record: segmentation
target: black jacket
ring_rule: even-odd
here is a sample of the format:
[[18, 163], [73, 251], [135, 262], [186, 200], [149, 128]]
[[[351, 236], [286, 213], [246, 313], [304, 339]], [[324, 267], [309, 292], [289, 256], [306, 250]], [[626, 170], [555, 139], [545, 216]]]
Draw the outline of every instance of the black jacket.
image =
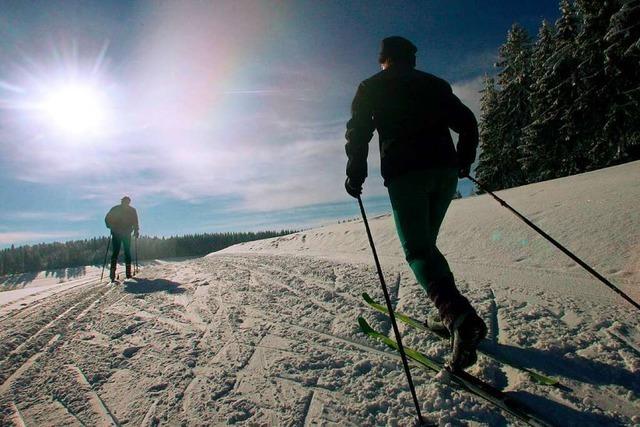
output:
[[119, 204], [110, 209], [105, 218], [105, 225], [115, 234], [122, 236], [129, 236], [133, 230], [134, 231], [138, 232], [139, 228], [137, 212], [133, 207], [123, 204]]
[[[356, 180], [364, 180], [367, 175], [368, 144], [376, 129], [379, 135], [381, 159], [381, 172], [386, 185], [394, 178], [409, 171], [433, 168], [469, 166], [475, 159], [478, 137], [477, 123], [473, 114], [453, 93], [449, 83], [435, 76], [412, 68], [392, 67], [378, 73], [360, 84], [352, 104], [352, 117], [347, 124], [346, 138], [347, 176]], [[459, 141], [455, 149], [449, 129], [459, 134]]]

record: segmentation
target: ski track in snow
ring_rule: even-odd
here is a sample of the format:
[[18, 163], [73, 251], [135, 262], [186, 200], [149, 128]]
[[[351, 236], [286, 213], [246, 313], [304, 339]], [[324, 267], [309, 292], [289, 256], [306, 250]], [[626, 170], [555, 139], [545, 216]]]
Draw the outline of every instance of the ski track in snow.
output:
[[[223, 425], [228, 424], [304, 426], [323, 425], [410, 425], [414, 419], [414, 409], [398, 355], [359, 333], [356, 318], [363, 315], [375, 329], [391, 335], [391, 325], [386, 317], [367, 308], [360, 296], [365, 291], [378, 301], [384, 301], [360, 222], [352, 222], [248, 244], [199, 259], [180, 262], [159, 262], [142, 269], [137, 282], [113, 286], [99, 283], [94, 271], [66, 283], [64, 287], [33, 288], [0, 306], [0, 425]], [[560, 425], [640, 425], [640, 317], [618, 297], [562, 259], [542, 262], [533, 255], [529, 258], [482, 260], [484, 248], [448, 256], [461, 291], [469, 298], [490, 327], [489, 346], [531, 369], [559, 379], [565, 390], [533, 384], [526, 374], [482, 356], [470, 372], [526, 402], [551, 422]], [[414, 366], [412, 372], [425, 418], [440, 425], [510, 425], [519, 423], [478, 398], [433, 379], [431, 374]], [[398, 309], [421, 320], [435, 310], [399, 254], [388, 215], [370, 219], [391, 296]], [[399, 324], [405, 344], [442, 360], [448, 355], [448, 342]], [[627, 272], [616, 281], [637, 293], [635, 257], [624, 252], [624, 263], [609, 272]], [[323, 245], [341, 241], [346, 252], [330, 252]], [[462, 199], [455, 207], [484, 201]], [[532, 213], [536, 220], [544, 219], [543, 213]], [[626, 165], [620, 176], [631, 175]], [[559, 206], [551, 197], [547, 205]], [[443, 234], [455, 238], [445, 227]], [[636, 223], [623, 223], [625, 230]], [[491, 253], [500, 255], [497, 245]]]
[[[308, 257], [223, 254], [190, 261], [146, 267], [135, 284], [111, 286], [96, 283], [64, 293], [64, 298], [49, 298], [1, 320], [0, 395], [4, 424], [126, 425], [251, 423], [259, 425], [378, 424], [408, 424], [413, 418], [411, 402], [397, 355], [359, 334], [355, 319], [362, 314], [379, 330], [391, 330], [386, 317], [366, 309], [359, 296], [365, 290], [381, 301], [382, 295], [375, 286], [377, 276], [372, 266], [336, 262]], [[496, 347], [533, 369], [559, 378], [572, 392], [535, 385], [521, 373], [482, 357], [471, 372], [527, 401], [533, 407], [555, 420], [569, 420], [573, 425], [630, 424], [640, 407], [638, 339], [633, 314], [600, 312], [597, 319], [568, 298], [561, 302], [540, 292], [526, 299], [515, 289], [496, 288], [491, 282], [471, 283], [462, 277], [459, 284], [489, 323]], [[432, 380], [429, 373], [413, 368], [419, 396], [428, 418], [443, 424], [461, 425], [465, 422], [498, 425], [515, 421], [477, 398]], [[398, 277], [398, 308], [422, 319], [430, 307], [405, 266], [386, 264], [385, 271], [393, 287]], [[438, 358], [447, 356], [447, 343], [400, 325], [407, 344]]]

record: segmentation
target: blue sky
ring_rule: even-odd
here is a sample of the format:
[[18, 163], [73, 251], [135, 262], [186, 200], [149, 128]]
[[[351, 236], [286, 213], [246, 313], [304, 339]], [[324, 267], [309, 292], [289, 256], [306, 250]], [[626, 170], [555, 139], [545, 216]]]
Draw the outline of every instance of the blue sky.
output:
[[[363, 1], [96, 2], [0, 2], [0, 247], [45, 241], [77, 239], [106, 234], [103, 215], [127, 193], [140, 213], [142, 234], [166, 236], [187, 233], [308, 227], [358, 215], [356, 203], [344, 193], [344, 125], [349, 116], [350, 102], [359, 81], [378, 71], [377, 55], [380, 39], [390, 35], [404, 35], [418, 46], [418, 67], [451, 81], [455, 91], [477, 114], [482, 75], [492, 73], [497, 51], [513, 21], [521, 23], [534, 35], [542, 18], [554, 21], [558, 14], [556, 1]], [[59, 88], [82, 86], [100, 106], [73, 112], [71, 119], [50, 111]], [[364, 199], [373, 214], [390, 210], [379, 173], [377, 142], [373, 139]], [[468, 183], [460, 182], [463, 193], [471, 191]]]

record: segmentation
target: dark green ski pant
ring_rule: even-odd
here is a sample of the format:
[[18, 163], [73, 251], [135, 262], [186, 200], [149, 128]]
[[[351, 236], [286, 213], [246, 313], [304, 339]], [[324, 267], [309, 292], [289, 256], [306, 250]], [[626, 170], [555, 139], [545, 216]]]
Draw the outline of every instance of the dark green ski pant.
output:
[[421, 286], [429, 293], [431, 284], [451, 275], [451, 271], [445, 258], [436, 246], [437, 236], [446, 212], [457, 188], [457, 170], [448, 168], [409, 172], [392, 180], [388, 186], [388, 190], [393, 211], [397, 232], [407, 260]]
[[130, 265], [132, 261], [131, 250], [131, 234], [123, 235], [116, 233], [112, 233], [112, 248], [111, 267], [115, 266], [119, 255], [121, 246], [124, 248], [125, 264]]
[[115, 280], [117, 265], [117, 261], [120, 251], [121, 245], [124, 249], [124, 253], [126, 269], [126, 277], [131, 277], [131, 265], [132, 261], [131, 250], [131, 234], [123, 234], [112, 232], [112, 252], [110, 270], [110, 276], [111, 280]]

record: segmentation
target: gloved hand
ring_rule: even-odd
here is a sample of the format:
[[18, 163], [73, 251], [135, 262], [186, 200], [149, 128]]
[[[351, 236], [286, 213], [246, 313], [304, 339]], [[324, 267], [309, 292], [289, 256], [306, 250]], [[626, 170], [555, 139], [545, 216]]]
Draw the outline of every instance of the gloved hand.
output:
[[464, 166], [459, 167], [458, 173], [458, 177], [461, 178], [466, 178], [468, 175], [469, 177], [471, 165], [466, 165]]
[[137, 240], [139, 237], [139, 232], [140, 231], [136, 230], [134, 232], [134, 236]]
[[345, 183], [345, 188], [348, 194], [355, 198], [358, 198], [362, 193], [362, 185], [364, 181], [363, 180], [361, 181], [357, 180], [347, 177]]

